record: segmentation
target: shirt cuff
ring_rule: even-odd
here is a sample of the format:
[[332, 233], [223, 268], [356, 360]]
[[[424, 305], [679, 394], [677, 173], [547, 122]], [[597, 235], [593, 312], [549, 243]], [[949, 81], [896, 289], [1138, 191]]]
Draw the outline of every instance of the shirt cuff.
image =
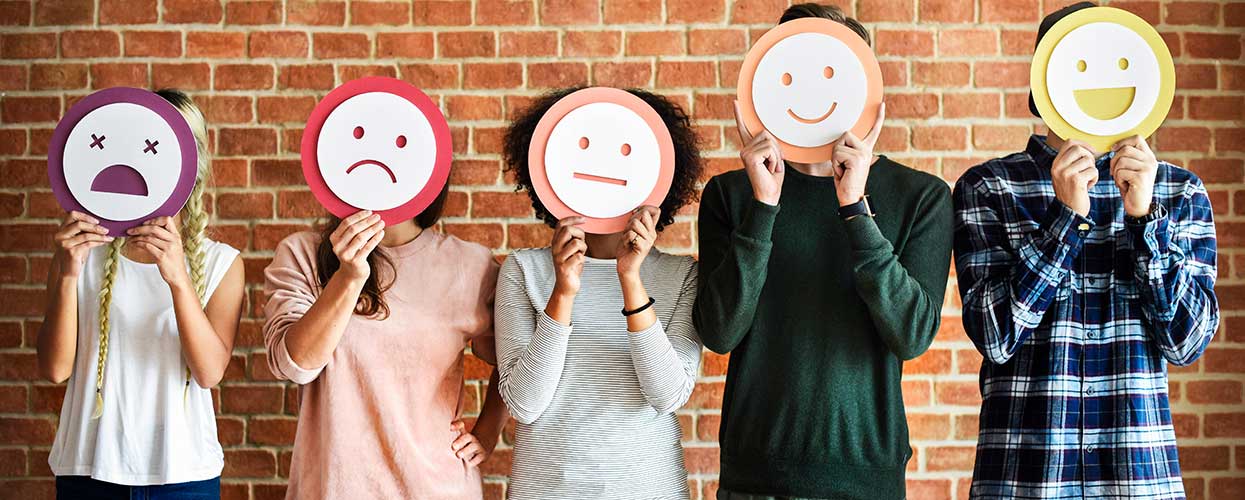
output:
[[1157, 217], [1144, 223], [1128, 222], [1126, 217], [1125, 227], [1130, 235], [1134, 251], [1142, 251], [1149, 255], [1158, 255], [1166, 251], [1170, 240], [1168, 229], [1170, 221], [1167, 210], [1159, 205], [1161, 212]]
[[1077, 213], [1055, 198], [1048, 207], [1045, 219], [1040, 225], [1051, 238], [1075, 249], [1079, 249], [1084, 238], [1095, 227], [1094, 220]]
[[844, 222], [853, 250], [857, 252], [886, 249], [890, 243], [880, 231], [874, 218], [866, 215], [859, 215]]
[[543, 309], [539, 314], [536, 331], [561, 336], [569, 336], [573, 330], [573, 326], [568, 325], [564, 325], [550, 317]]
[[309, 383], [315, 379], [327, 364], [317, 368], [311, 369], [303, 368], [294, 361], [287, 348], [283, 337], [278, 345], [277, 352], [270, 353], [270, 356], [274, 356], [281, 374], [291, 381], [301, 385]]
[[752, 199], [747, 208], [737, 229], [737, 233], [748, 238], [762, 240], [767, 242], [771, 240], [773, 225], [780, 207], [776, 205], [771, 205]]

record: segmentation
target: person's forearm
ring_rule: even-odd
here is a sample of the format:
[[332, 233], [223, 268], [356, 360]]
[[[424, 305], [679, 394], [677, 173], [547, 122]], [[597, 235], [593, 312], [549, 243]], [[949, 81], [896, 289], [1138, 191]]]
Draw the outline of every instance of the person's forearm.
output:
[[772, 229], [778, 208], [754, 201], [738, 227], [733, 229], [725, 222], [724, 216], [713, 217], [706, 214], [706, 206], [702, 203], [699, 230], [701, 269], [698, 298], [694, 307], [693, 318], [705, 346], [714, 352], [725, 353], [734, 349], [751, 330], [760, 296], [767, 279], [769, 259], [772, 248]]
[[498, 391], [499, 375], [495, 366], [488, 383], [488, 385], [481, 411], [471, 432], [490, 453], [499, 441], [501, 431], [505, 424], [508, 413], [505, 403]]
[[544, 311], [547, 316], [559, 323], [567, 326], [571, 325], [572, 315], [576, 293], [561, 291], [556, 284]]
[[181, 349], [195, 381], [203, 388], [210, 388], [218, 384], [222, 379], [230, 361], [231, 347], [224, 342], [206, 315], [204, 307], [192, 285], [188, 282], [183, 285], [170, 286], [180, 342]]
[[39, 330], [37, 345], [37, 354], [39, 370], [42, 377], [55, 383], [63, 382], [71, 376], [76, 353], [77, 331], [77, 278], [67, 278], [61, 276], [58, 263], [54, 262], [49, 273], [47, 286], [48, 296], [44, 319]]
[[[648, 304], [650, 297], [638, 275], [619, 276], [624, 302], [624, 308], [629, 311], [634, 311]], [[652, 306], [643, 311], [626, 317], [628, 330], [633, 333], [644, 331], [656, 322], [656, 315]]]
[[354, 311], [365, 281], [357, 279], [349, 279], [339, 273], [332, 277], [306, 313], [286, 332], [284, 340], [291, 359], [303, 369], [314, 369], [327, 364], [337, 346]]

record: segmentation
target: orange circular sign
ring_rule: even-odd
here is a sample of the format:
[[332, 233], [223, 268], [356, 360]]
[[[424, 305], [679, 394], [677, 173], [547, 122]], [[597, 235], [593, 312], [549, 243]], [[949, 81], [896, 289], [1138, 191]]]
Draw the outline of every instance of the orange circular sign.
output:
[[779, 142], [784, 158], [803, 163], [827, 162], [832, 157], [833, 143], [847, 130], [863, 138], [874, 125], [882, 99], [883, 85], [880, 67], [872, 51], [864, 39], [843, 24], [823, 18], [803, 18], [780, 24], [762, 36], [746, 55], [740, 72], [737, 91], [739, 108], [745, 125], [752, 134], [767, 129]]

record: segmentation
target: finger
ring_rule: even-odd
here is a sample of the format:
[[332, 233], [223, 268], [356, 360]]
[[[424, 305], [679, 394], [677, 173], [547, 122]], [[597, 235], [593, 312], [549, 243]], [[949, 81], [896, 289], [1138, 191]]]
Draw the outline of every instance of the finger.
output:
[[464, 432], [453, 441], [451, 445], [452, 449], [457, 452], [462, 450], [474, 441], [474, 436], [469, 433]]
[[482, 451], [473, 456], [468, 462], [469, 465], [474, 466], [479, 466], [488, 456]]
[[85, 222], [96, 225], [100, 223], [100, 221], [94, 217], [82, 212], [74, 210], [76, 211], [70, 211], [66, 219], [66, 224], [70, 221], [80, 221]]
[[1148, 171], [1148, 167], [1145, 162], [1131, 158], [1123, 158], [1118, 161], [1114, 172], [1121, 173], [1127, 171], [1142, 173]]
[[642, 216], [643, 227], [641, 228], [643, 231], [642, 236], [647, 238], [655, 229], [656, 219], [653, 212], [645, 210]]
[[342, 235], [341, 240], [353, 243], [354, 240], [360, 239], [360, 236], [366, 232], [367, 236], [361, 239], [364, 241], [372, 236], [370, 232], [379, 226], [382, 222], [379, 216], [371, 216], [360, 221], [351, 224]]
[[360, 251], [365, 254], [370, 254], [379, 244], [383, 239], [386, 232], [382, 229], [375, 234], [372, 238], [367, 241]]
[[352, 238], [346, 249], [346, 253], [356, 256], [368, 242], [384, 229], [378, 224], [369, 227]]
[[483, 447], [478, 442], [474, 441], [458, 451], [458, 457], [463, 460], [468, 461], [483, 453]]
[[864, 142], [870, 147], [874, 146], [880, 135], [885, 117], [885, 102], [879, 104], [879, 106], [876, 120], [873, 126], [864, 138]]
[[155, 257], [159, 258], [162, 254], [162, 252], [159, 248], [152, 244], [147, 242], [139, 242], [138, 246], [146, 251]]
[[78, 233], [77, 235], [64, 241], [64, 245], [66, 248], [70, 248], [89, 243], [105, 243], [110, 242], [115, 238], [91, 233]]
[[842, 145], [849, 148], [856, 149], [864, 146], [860, 139], [855, 136], [850, 130], [845, 131], [841, 138], [842, 140]]
[[577, 226], [587, 222], [587, 218], [580, 216], [570, 216], [559, 220], [555, 227], [555, 229], [567, 228]]
[[740, 109], [737, 99], [734, 103], [734, 114], [738, 131], [742, 144], [747, 144], [751, 143], [753, 136], [749, 133], [742, 117], [742, 113]]
[[463, 432], [465, 429], [465, 422], [460, 419], [451, 422], [451, 430], [458, 432]]
[[577, 240], [581, 242], [585, 240], [586, 236], [585, 231], [578, 227], [568, 227], [567, 232], [570, 236], [572, 240]]
[[342, 220], [331, 234], [331, 238], [341, 239], [352, 226], [370, 217], [373, 213], [367, 210], [362, 210], [351, 215]]
[[151, 224], [152, 225], [146, 224], [129, 229], [126, 233], [132, 236], [138, 236], [140, 235], [149, 236], [157, 239], [171, 241], [178, 239], [176, 233], [169, 230], [166, 226]]

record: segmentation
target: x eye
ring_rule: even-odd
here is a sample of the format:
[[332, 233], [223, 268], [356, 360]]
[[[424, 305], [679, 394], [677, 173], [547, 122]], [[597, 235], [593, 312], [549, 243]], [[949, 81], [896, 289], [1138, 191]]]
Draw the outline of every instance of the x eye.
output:
[[623, 156], [628, 156], [631, 152], [632, 149], [630, 145], [631, 144], [625, 143], [621, 145], [620, 151]]
[[1078, 60], [1077, 63], [1077, 70], [1080, 72], [1085, 72], [1087, 68], [1087, 64], [1086, 61], [1082, 60]]
[[832, 79], [835, 73], [833, 68], [829, 66], [825, 66], [823, 70], [823, 76], [827, 79]]
[[579, 140], [579, 145], [580, 149], [586, 150], [589, 146], [589, 139], [586, 137], [581, 137]]
[[791, 85], [792, 81], [792, 75], [789, 73], [783, 73], [781, 79], [783, 86], [787, 86]]
[[101, 150], [105, 149], [104, 148], [103, 142], [107, 136], [98, 136], [93, 133], [91, 135], [92, 141], [89, 147], [94, 148], [98, 147]]
[[159, 141], [152, 141], [147, 139], [143, 139], [146, 145], [142, 152], [145, 153], [149, 152], [153, 154], [153, 155], [158, 154], [156, 147], [159, 143]]
[[1129, 61], [1125, 58], [1120, 58], [1117, 63], [1120, 70], [1127, 70], [1129, 66]]
[[360, 126], [356, 126], [353, 130], [353, 135], [356, 139], [360, 139], [363, 137], [364, 133], [364, 129]]

